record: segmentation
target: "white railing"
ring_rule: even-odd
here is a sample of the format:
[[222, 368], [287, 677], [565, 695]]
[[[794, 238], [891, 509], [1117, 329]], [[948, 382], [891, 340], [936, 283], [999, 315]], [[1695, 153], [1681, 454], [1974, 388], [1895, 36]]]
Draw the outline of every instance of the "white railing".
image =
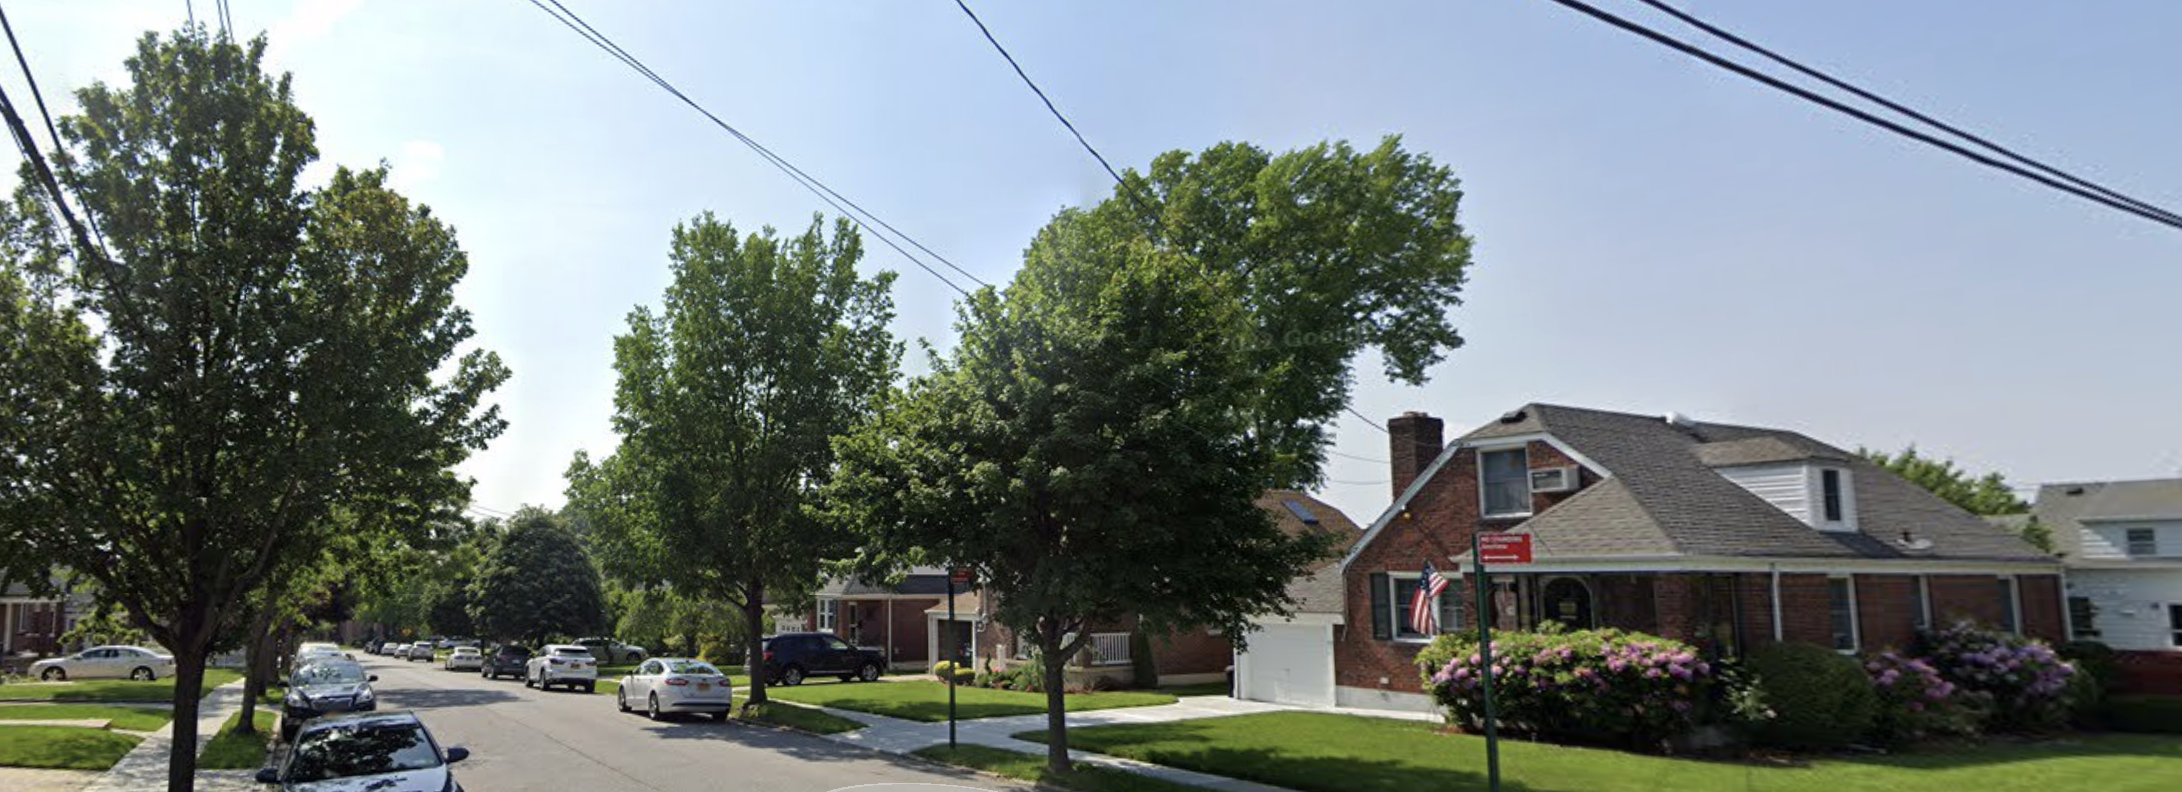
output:
[[1094, 666], [1125, 665], [1130, 663], [1130, 633], [1093, 633], [1089, 645], [1089, 664]]

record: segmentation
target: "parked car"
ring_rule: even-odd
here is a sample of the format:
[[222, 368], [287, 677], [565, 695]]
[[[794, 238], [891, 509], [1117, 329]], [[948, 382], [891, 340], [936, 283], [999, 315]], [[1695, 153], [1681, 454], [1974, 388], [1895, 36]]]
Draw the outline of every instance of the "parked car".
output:
[[387, 646], [385, 653], [388, 656], [398, 658], [405, 658], [407, 651], [411, 644], [407, 643], [392, 643]]
[[633, 701], [642, 705], [648, 717], [656, 721], [669, 713], [686, 712], [709, 713], [722, 722], [729, 718], [732, 707], [732, 685], [728, 677], [713, 666], [700, 660], [676, 658], [658, 658], [644, 661], [634, 672], [622, 678], [617, 691], [617, 708], [623, 712], [631, 711]]
[[494, 679], [504, 676], [527, 677], [527, 665], [533, 654], [529, 648], [519, 645], [507, 644], [494, 647], [484, 654], [480, 670], [481, 676]]
[[377, 681], [377, 676], [367, 674], [364, 668], [353, 660], [330, 659], [319, 661], [301, 668], [291, 675], [283, 702], [280, 732], [284, 739], [292, 739], [301, 725], [310, 719], [333, 713], [376, 710], [376, 702], [371, 683]]
[[870, 682], [878, 679], [884, 666], [884, 659], [877, 653], [852, 646], [832, 633], [785, 633], [765, 639], [763, 645], [764, 672], [771, 684], [797, 685], [810, 676], [835, 676], [844, 681], [855, 679]]
[[643, 661], [649, 654], [643, 647], [621, 643], [611, 638], [593, 637], [576, 639], [573, 643], [587, 648], [601, 664], [610, 665], [637, 663]]
[[555, 685], [563, 685], [573, 689], [580, 687], [587, 693], [596, 690], [597, 659], [584, 647], [575, 645], [547, 645], [526, 662], [525, 685], [547, 690]]
[[474, 647], [454, 647], [442, 665], [447, 670], [480, 670], [485, 662], [482, 653]]
[[435, 648], [432, 642], [424, 641], [411, 645], [401, 657], [406, 661], [424, 660], [428, 662], [434, 659]]
[[321, 642], [307, 642], [299, 645], [291, 661], [291, 668], [300, 669], [317, 661], [330, 658], [354, 660], [352, 656], [340, 649], [337, 644]]
[[314, 721], [303, 727], [277, 766], [259, 770], [254, 779], [260, 784], [275, 785], [284, 792], [327, 792], [368, 789], [377, 792], [436, 792], [461, 789], [447, 767], [468, 757], [468, 750], [458, 746], [442, 750], [421, 721], [411, 712], [340, 715]]
[[127, 678], [139, 681], [152, 681], [175, 673], [173, 656], [140, 647], [128, 646], [98, 646], [71, 655], [37, 661], [27, 669], [30, 675], [45, 681], [62, 681], [74, 678]]

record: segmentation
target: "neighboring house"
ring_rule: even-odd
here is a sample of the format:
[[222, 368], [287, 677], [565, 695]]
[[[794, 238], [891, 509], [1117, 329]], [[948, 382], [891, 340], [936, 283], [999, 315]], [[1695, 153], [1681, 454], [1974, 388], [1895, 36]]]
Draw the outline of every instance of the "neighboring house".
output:
[[778, 631], [808, 630], [832, 633], [857, 646], [879, 652], [888, 659], [889, 667], [923, 669], [933, 662], [927, 610], [936, 605], [943, 605], [947, 589], [945, 571], [934, 567], [916, 567], [894, 586], [884, 586], [853, 578], [836, 578], [827, 582], [815, 594], [812, 612], [775, 620]]
[[[1389, 421], [1393, 501], [1342, 562], [1346, 600], [1334, 641], [1334, 702], [1343, 706], [1426, 709], [1414, 656], [1432, 637], [1411, 632], [1410, 603], [1425, 561], [1450, 578], [1470, 568], [1470, 540], [1477, 531], [1530, 534], [1535, 545], [1533, 564], [1492, 567], [1494, 625], [1519, 630], [1553, 620], [1575, 628], [1620, 627], [1688, 641], [1725, 656], [1777, 641], [1801, 641], [1850, 652], [1907, 646], [1921, 630], [1963, 618], [2050, 640], [2064, 639], [2059, 560], [1851, 453], [1793, 432], [1533, 403], [1443, 446], [1441, 420], [1413, 412]], [[1440, 632], [1475, 630], [1473, 583], [1465, 579], [1434, 601]]]
[[1330, 556], [1288, 584], [1288, 592], [1297, 602], [1296, 612], [1288, 617], [1268, 616], [1255, 620], [1245, 650], [1234, 654], [1234, 695], [1240, 698], [1304, 706], [1332, 707], [1335, 703], [1334, 643], [1336, 632], [1345, 625], [1341, 560], [1362, 536], [1362, 531], [1346, 514], [1324, 502], [1294, 491], [1272, 491], [1259, 504], [1272, 510], [1281, 527], [1291, 535], [1309, 532], [1332, 533], [1337, 538]]
[[2040, 488], [2032, 515], [2053, 534], [2055, 548], [2067, 566], [2067, 601], [2071, 633], [2075, 639], [2097, 641], [2121, 651], [2131, 687], [2182, 694], [2182, 479], [2048, 484]]
[[64, 593], [49, 596], [35, 593], [23, 583], [11, 583], [0, 589], [0, 659], [29, 655], [43, 656], [60, 653], [59, 637], [73, 628], [77, 620], [89, 615], [92, 600], [82, 593], [66, 593], [66, 587], [56, 581], [55, 587]]
[[[1137, 621], [1132, 617], [1095, 627], [1085, 650], [1072, 660], [1069, 675], [1072, 684], [1136, 685], [1134, 652], [1140, 647], [1149, 648], [1149, 667], [1160, 685], [1180, 685], [1226, 681], [1232, 670], [1240, 687], [1245, 667], [1259, 668], [1263, 679], [1271, 670], [1302, 662], [1317, 668], [1316, 657], [1324, 653], [1325, 643], [1305, 641], [1300, 645], [1317, 647], [1316, 653], [1294, 651], [1291, 628], [1285, 619], [1249, 636], [1250, 654], [1236, 654], [1233, 640], [1219, 631], [1202, 628], [1136, 638]], [[1338, 545], [1345, 549], [1360, 533], [1355, 524], [1335, 508], [1302, 492], [1275, 489], [1264, 492], [1255, 503], [1286, 532], [1329, 531], [1340, 537]], [[957, 600], [957, 620], [978, 625], [972, 647], [980, 668], [1006, 668], [1029, 659], [1032, 642], [1020, 640], [1008, 629], [982, 616], [984, 603], [979, 596]], [[1291, 584], [1290, 590], [1301, 602], [1295, 625], [1323, 625], [1340, 598], [1337, 570], [1329, 579], [1324, 566]], [[931, 610], [935, 625], [945, 619], [945, 602]], [[964, 640], [950, 631], [950, 641], [959, 646]], [[1271, 691], [1276, 689], [1260, 683], [1255, 690]], [[1339, 558], [1335, 554], [1324, 563], [1329, 566]]]

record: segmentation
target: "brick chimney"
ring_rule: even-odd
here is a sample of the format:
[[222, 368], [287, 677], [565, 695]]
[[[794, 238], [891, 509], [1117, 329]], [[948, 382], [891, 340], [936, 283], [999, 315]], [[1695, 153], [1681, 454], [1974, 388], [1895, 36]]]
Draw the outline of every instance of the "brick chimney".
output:
[[1409, 411], [1389, 421], [1387, 427], [1390, 438], [1391, 483], [1393, 496], [1397, 498], [1426, 469], [1442, 450], [1443, 422], [1422, 412]]

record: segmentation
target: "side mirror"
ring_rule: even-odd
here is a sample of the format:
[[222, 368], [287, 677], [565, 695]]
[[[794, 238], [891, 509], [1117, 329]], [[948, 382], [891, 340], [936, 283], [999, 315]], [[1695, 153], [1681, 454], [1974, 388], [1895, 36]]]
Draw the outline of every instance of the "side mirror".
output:
[[368, 675], [367, 680], [369, 682], [375, 682], [379, 681], [379, 676], [375, 675]]
[[256, 772], [253, 779], [260, 784], [277, 784], [279, 781], [279, 775], [277, 770], [272, 768], [264, 768]]
[[451, 763], [462, 761], [470, 755], [468, 750], [465, 747], [457, 746], [446, 749], [446, 762]]

